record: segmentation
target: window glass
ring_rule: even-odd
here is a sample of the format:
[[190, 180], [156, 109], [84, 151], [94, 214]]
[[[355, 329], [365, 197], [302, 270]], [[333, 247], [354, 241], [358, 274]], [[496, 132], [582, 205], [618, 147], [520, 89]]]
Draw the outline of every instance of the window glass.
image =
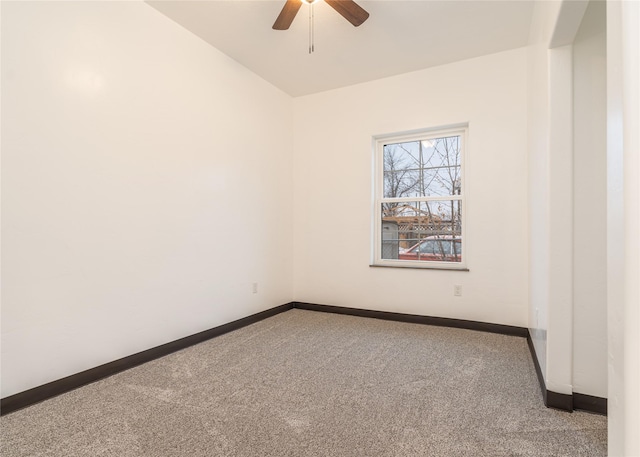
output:
[[384, 145], [383, 159], [384, 167], [384, 198], [459, 195], [461, 191], [460, 135], [427, 140], [388, 144]]

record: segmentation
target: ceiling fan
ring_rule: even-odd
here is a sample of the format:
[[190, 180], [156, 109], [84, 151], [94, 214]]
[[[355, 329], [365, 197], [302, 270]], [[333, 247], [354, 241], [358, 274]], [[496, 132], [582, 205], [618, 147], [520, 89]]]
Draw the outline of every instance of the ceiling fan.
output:
[[[325, 2], [356, 27], [360, 25], [367, 20], [370, 14], [352, 0], [325, 0]], [[290, 26], [294, 19], [303, 2], [311, 5], [318, 0], [286, 0], [285, 4], [273, 25], [273, 29], [278, 30], [287, 30]]]

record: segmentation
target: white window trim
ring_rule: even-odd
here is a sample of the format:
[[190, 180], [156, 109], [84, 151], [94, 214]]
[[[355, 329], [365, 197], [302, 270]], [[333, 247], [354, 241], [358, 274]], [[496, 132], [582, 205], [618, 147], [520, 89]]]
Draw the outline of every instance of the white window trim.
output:
[[[466, 161], [468, 134], [469, 127], [468, 122], [450, 125], [398, 133], [373, 136], [372, 142], [373, 156], [373, 184], [372, 188], [373, 194], [371, 249], [371, 257], [370, 266], [425, 269], [454, 270], [468, 271], [467, 261], [468, 245], [468, 240], [466, 228], [468, 223], [468, 190], [466, 182]], [[462, 238], [463, 242], [461, 262], [412, 261], [408, 260], [382, 259], [381, 255], [382, 247], [381, 210], [383, 202], [404, 202], [443, 201], [443, 196], [422, 197], [382, 198], [383, 192], [383, 149], [385, 144], [434, 139], [451, 135], [460, 135], [462, 140], [461, 151], [461, 181], [462, 195], [446, 196], [445, 200], [460, 200], [462, 205]]]

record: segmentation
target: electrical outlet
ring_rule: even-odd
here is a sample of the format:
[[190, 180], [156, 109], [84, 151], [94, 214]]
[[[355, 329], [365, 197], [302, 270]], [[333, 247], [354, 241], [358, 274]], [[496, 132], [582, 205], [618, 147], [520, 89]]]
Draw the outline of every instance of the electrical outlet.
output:
[[454, 296], [462, 296], [462, 285], [454, 285]]
[[253, 294], [257, 294], [258, 292], [258, 284], [259, 283], [256, 282], [252, 283], [252, 292]]

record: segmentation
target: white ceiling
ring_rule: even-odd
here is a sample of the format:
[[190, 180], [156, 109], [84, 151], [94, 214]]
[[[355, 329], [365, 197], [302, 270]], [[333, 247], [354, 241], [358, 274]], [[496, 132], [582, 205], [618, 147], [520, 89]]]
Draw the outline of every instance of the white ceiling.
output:
[[221, 1], [199, 0], [148, 0], [150, 5], [279, 88], [293, 96], [305, 95], [519, 47], [527, 45], [534, 1], [524, 0], [496, 1], [474, 0], [359, 0], [358, 4], [370, 13], [369, 19], [359, 27], [354, 27], [323, 1], [315, 5], [315, 53], [308, 54], [308, 5], [303, 5], [288, 31], [274, 31], [271, 27], [284, 4], [284, 0], [225, 0]]

